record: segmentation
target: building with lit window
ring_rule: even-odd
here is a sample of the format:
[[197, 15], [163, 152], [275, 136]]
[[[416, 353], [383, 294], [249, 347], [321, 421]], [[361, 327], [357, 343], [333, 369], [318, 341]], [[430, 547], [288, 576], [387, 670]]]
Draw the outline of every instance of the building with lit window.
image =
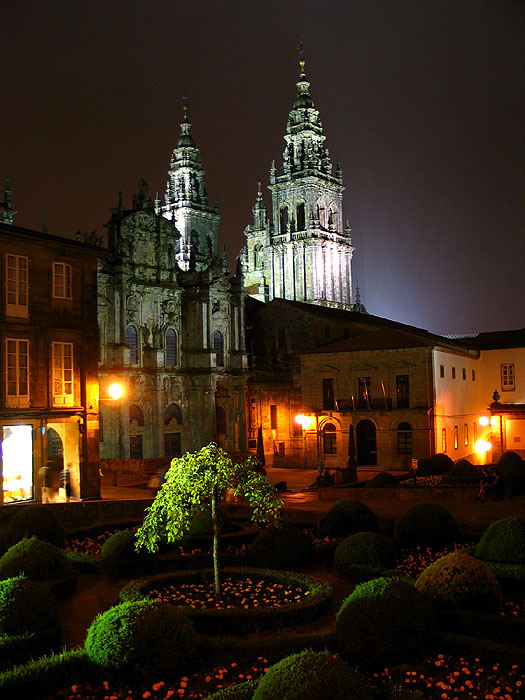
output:
[[8, 223], [0, 223], [1, 331], [2, 376], [0, 388], [0, 425], [1, 437], [2, 503], [40, 498], [40, 468], [45, 465], [49, 467], [51, 500], [58, 495], [60, 471], [66, 466], [70, 471], [73, 498], [95, 498], [100, 494], [98, 456], [98, 386], [96, 352], [98, 333], [96, 310], [97, 261], [102, 252], [97, 246], [14, 226]]

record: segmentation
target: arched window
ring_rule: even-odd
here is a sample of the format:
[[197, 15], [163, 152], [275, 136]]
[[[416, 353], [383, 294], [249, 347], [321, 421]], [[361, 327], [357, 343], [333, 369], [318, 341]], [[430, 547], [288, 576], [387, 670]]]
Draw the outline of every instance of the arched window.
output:
[[136, 327], [129, 325], [126, 330], [126, 343], [130, 350], [130, 364], [133, 365], [138, 364], [138, 337]]
[[254, 268], [257, 268], [261, 266], [262, 260], [261, 252], [262, 250], [262, 245], [259, 244], [254, 247], [253, 254], [253, 258]]
[[216, 353], [216, 367], [224, 367], [224, 344], [223, 337], [220, 331], [215, 331], [213, 335], [213, 347]]
[[133, 404], [129, 406], [129, 422], [136, 421], [138, 426], [144, 426], [144, 416], [143, 412], [139, 406]]
[[403, 422], [398, 425], [397, 430], [398, 454], [413, 454], [413, 436], [412, 429], [411, 425], [407, 422]]
[[327, 423], [323, 428], [323, 450], [325, 455], [332, 455], [337, 454], [336, 427], [331, 423]]
[[173, 366], [177, 365], [177, 338], [176, 334], [174, 330], [168, 327], [165, 334], [165, 364], [168, 366]]
[[296, 215], [297, 231], [301, 231], [305, 230], [305, 204], [301, 203], [297, 205], [296, 211]]
[[282, 234], [287, 232], [288, 228], [288, 208], [285, 206], [281, 208], [280, 213], [280, 233]]
[[177, 424], [182, 424], [182, 414], [181, 410], [179, 406], [175, 404], [170, 404], [166, 409], [164, 413], [164, 424], [168, 425], [174, 418]]

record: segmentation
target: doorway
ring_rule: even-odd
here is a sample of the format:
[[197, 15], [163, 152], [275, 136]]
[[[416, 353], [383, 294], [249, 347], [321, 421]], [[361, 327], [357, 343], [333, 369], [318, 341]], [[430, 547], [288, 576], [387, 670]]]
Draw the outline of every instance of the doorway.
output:
[[359, 422], [356, 427], [357, 457], [357, 463], [362, 466], [366, 465], [373, 466], [377, 465], [377, 457], [376, 428], [372, 421], [366, 419]]

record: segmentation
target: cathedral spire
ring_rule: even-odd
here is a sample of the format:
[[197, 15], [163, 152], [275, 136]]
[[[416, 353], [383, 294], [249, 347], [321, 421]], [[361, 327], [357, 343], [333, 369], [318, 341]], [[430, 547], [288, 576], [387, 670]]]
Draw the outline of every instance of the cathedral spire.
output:
[[186, 97], [183, 97], [183, 117], [180, 126], [180, 136], [172, 153], [164, 206], [159, 208], [163, 216], [172, 221], [181, 238], [177, 260], [182, 269], [188, 269], [190, 262], [190, 254], [192, 250], [197, 270], [209, 265], [210, 255], [218, 256], [218, 232], [219, 214], [218, 209], [209, 206], [207, 189], [204, 178], [205, 173], [202, 167], [200, 152], [195, 143], [192, 132], [192, 126], [189, 116], [189, 108]]

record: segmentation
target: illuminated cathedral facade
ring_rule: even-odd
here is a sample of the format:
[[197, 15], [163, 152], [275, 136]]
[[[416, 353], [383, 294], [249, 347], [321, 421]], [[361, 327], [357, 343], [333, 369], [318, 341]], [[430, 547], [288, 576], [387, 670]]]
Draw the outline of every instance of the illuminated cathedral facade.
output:
[[349, 226], [344, 224], [342, 201], [344, 187], [341, 167], [338, 163], [333, 175], [333, 167], [325, 141], [321, 119], [309, 93], [310, 83], [306, 80], [304, 61], [300, 61], [301, 70], [297, 86], [297, 97], [288, 118], [285, 137], [286, 144], [279, 173], [273, 161], [270, 171], [270, 189], [272, 200], [272, 215], [271, 220], [264, 203], [260, 185], [253, 211], [253, 223], [245, 229], [246, 244], [240, 255], [245, 289], [250, 295], [265, 302], [280, 298], [347, 310], [353, 309], [351, 265], [353, 250]]

